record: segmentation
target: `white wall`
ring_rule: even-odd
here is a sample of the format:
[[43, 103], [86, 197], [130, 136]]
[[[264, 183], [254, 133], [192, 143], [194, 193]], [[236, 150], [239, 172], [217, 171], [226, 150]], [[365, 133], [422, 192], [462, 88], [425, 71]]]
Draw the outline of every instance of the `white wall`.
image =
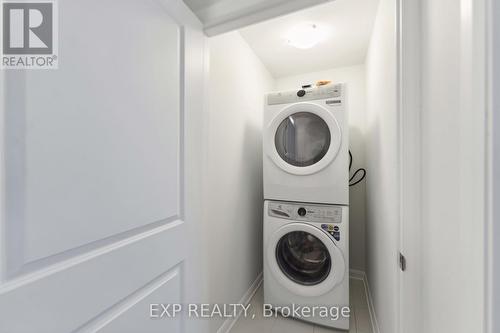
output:
[[[303, 84], [314, 83], [319, 80], [331, 80], [334, 82], [346, 82], [348, 87], [349, 122], [350, 132], [350, 149], [353, 155], [353, 162], [352, 171], [365, 166], [365, 128], [366, 112], [365, 65], [358, 65], [356, 66], [334, 68], [322, 71], [315, 72], [292, 76], [283, 77], [276, 79], [276, 90], [288, 90], [300, 88]], [[350, 267], [354, 269], [365, 271], [365, 181], [351, 187], [349, 196], [350, 204]]]
[[[205, 241], [204, 245], [206, 261], [208, 301], [212, 303], [238, 303], [262, 270], [262, 207], [263, 203], [262, 184], [262, 122], [264, 93], [274, 89], [274, 80], [237, 31], [208, 39], [210, 52], [208, 90], [207, 98], [209, 102], [206, 121], [206, 170], [204, 186], [205, 190], [203, 230]], [[211, 332], [215, 332], [222, 325], [222, 320], [210, 320]]]
[[366, 195], [367, 199], [367, 274], [380, 330], [384, 333], [397, 333], [398, 297], [398, 271], [397, 258], [399, 243], [399, 201], [398, 133], [397, 96], [396, 21], [396, 0], [380, 0], [378, 12], [366, 61], [367, 83], [367, 132], [366, 137], [367, 191]]

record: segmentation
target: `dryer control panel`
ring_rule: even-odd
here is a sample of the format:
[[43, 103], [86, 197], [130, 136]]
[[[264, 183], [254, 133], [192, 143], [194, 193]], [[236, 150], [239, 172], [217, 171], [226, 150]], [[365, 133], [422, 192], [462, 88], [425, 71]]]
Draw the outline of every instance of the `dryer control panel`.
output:
[[330, 84], [323, 86], [303, 89], [271, 93], [267, 94], [267, 104], [271, 105], [293, 103], [310, 100], [328, 99], [326, 104], [329, 106], [341, 106], [344, 87], [344, 85], [339, 83], [340, 84]]
[[324, 223], [342, 223], [342, 206], [328, 205], [305, 204], [285, 202], [269, 202], [268, 211], [269, 216], [297, 221], [315, 222]]

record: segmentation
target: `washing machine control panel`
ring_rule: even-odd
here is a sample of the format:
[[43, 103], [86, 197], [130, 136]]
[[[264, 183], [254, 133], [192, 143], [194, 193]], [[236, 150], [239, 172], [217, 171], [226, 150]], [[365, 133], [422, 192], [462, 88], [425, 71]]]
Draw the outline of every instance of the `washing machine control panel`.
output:
[[268, 213], [270, 216], [297, 221], [318, 222], [323, 223], [342, 223], [342, 206], [326, 205], [305, 204], [281, 202], [269, 202]]
[[330, 106], [338, 106], [342, 105], [343, 84], [330, 84], [323, 86], [303, 89], [279, 92], [271, 93], [267, 95], [267, 101], [268, 105], [272, 105], [292, 103], [310, 100], [327, 99], [329, 100], [325, 103]]

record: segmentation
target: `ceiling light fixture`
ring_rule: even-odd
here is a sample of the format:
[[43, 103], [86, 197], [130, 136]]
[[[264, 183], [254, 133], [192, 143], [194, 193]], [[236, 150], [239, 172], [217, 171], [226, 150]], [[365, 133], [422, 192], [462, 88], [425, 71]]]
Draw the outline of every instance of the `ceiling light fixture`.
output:
[[287, 44], [300, 49], [307, 49], [311, 48], [316, 45], [320, 42], [323, 41], [326, 36], [326, 32], [316, 24], [312, 23], [302, 23], [290, 29], [287, 35]]

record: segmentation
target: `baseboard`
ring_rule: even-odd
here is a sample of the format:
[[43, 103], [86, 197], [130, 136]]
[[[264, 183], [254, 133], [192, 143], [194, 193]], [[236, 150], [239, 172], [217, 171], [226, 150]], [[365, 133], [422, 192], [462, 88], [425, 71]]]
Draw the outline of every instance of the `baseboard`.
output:
[[[260, 287], [262, 283], [263, 278], [263, 274], [261, 271], [250, 287], [245, 293], [238, 303], [239, 304], [243, 304], [247, 305]], [[240, 311], [236, 317], [226, 319], [221, 326], [217, 331], [217, 333], [229, 333], [232, 328], [235, 324], [241, 315], [242, 311]]]
[[365, 289], [366, 296], [368, 303], [369, 313], [372, 325], [372, 329], [373, 333], [380, 333], [378, 322], [376, 316], [373, 300], [372, 298], [366, 273], [363, 271], [354, 269], [350, 269], [349, 276], [350, 274], [350, 278], [359, 280], [363, 281], [363, 282]]
[[366, 276], [365, 272], [361, 270], [353, 269], [352, 268], [349, 270], [349, 274], [350, 278], [356, 279], [359, 280], [364, 280], [365, 276]]

